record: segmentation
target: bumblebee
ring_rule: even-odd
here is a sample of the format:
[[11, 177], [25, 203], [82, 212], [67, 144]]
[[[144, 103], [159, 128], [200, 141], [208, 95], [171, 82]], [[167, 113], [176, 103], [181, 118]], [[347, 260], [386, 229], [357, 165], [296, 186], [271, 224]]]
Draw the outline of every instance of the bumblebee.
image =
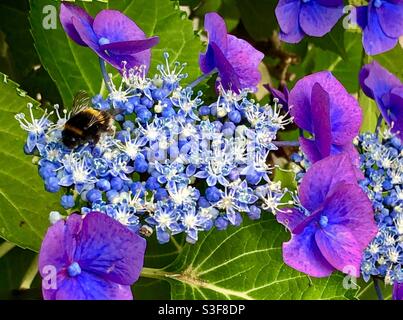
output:
[[111, 114], [105, 111], [100, 111], [91, 107], [90, 98], [85, 91], [79, 91], [74, 98], [71, 116], [66, 122], [62, 131], [62, 141], [64, 145], [70, 149], [87, 142], [92, 142], [96, 145], [100, 138], [101, 134], [106, 132], [113, 133], [113, 118]]

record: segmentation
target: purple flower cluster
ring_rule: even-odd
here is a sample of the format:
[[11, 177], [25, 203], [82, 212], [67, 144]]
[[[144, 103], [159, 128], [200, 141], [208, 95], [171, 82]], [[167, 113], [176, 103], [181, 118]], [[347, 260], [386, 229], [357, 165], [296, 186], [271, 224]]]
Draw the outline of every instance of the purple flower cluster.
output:
[[[363, 91], [377, 102], [381, 114], [390, 128], [383, 133], [363, 133], [353, 140], [355, 154], [359, 155], [358, 164], [361, 174], [357, 174], [357, 161], [346, 153], [337, 154], [350, 164], [354, 163], [354, 174], [345, 167], [340, 171], [335, 156], [329, 156], [316, 162], [310, 153], [310, 149], [306, 149], [300, 138], [302, 153], [293, 155], [292, 159], [297, 165], [295, 169], [297, 182], [300, 183], [297, 207], [289, 211], [278, 215], [279, 221], [288, 226], [293, 234], [292, 240], [284, 245], [284, 258], [286, 263], [311, 275], [323, 276], [331, 272], [329, 265], [343, 271], [342, 265], [354, 267], [345, 269], [349, 272], [354, 271], [355, 276], [363, 275], [364, 280], [368, 281], [371, 276], [382, 277], [387, 284], [394, 284], [394, 298], [400, 299], [403, 279], [403, 254], [401, 242], [403, 231], [403, 169], [402, 154], [403, 148], [400, 131], [402, 118], [400, 114], [401, 105], [398, 94], [401, 87], [401, 81], [374, 61], [363, 68], [360, 74], [360, 80]], [[356, 256], [353, 252], [348, 253], [349, 260], [343, 257], [343, 244], [332, 246], [333, 255], [327, 256], [328, 248], [323, 247], [323, 241], [316, 235], [319, 230], [328, 228], [332, 210], [348, 210], [352, 208], [353, 212], [342, 216], [348, 219], [346, 225], [360, 221], [356, 226], [351, 225], [351, 233], [356, 236], [360, 247], [346, 234], [338, 235], [336, 230], [332, 235], [336, 239], [348, 239], [350, 250], [356, 249]], [[325, 185], [323, 190], [318, 189], [331, 176], [331, 183], [337, 185], [339, 180], [344, 178], [349, 184], [359, 179], [359, 187], [364, 191], [364, 195], [356, 188], [338, 193], [338, 203], [334, 208], [324, 205], [328, 213], [325, 218], [316, 217], [316, 229], [309, 225], [311, 214], [312, 201], [324, 194], [332, 193], [333, 187]], [[314, 110], [319, 114], [318, 106], [313, 108], [312, 104], [324, 105], [328, 98], [316, 99], [293, 99], [294, 103], [305, 104], [311, 102], [310, 111], [300, 114], [300, 108], [290, 103], [292, 91], [298, 89], [297, 84], [290, 93], [288, 101], [296, 122], [300, 127], [307, 128], [307, 121], [303, 121]], [[320, 133], [312, 131], [315, 140], [319, 139], [319, 146], [323, 140]], [[372, 213], [375, 223], [368, 213], [357, 220], [355, 215], [366, 212]], [[310, 255], [309, 263], [303, 262], [307, 260], [299, 258]], [[337, 113], [343, 120], [343, 110]], [[318, 260], [316, 264], [311, 262], [315, 256]], [[315, 234], [315, 242], [312, 244], [312, 234]], [[378, 121], [377, 132], [382, 122]], [[310, 88], [306, 83], [302, 88]], [[319, 120], [327, 119], [322, 115]], [[368, 200], [372, 208], [368, 209]], [[337, 255], [339, 261], [333, 261]], [[308, 222], [302, 225], [305, 218]], [[337, 223], [344, 221], [336, 219]]]
[[284, 262], [296, 269], [309, 275], [317, 277], [327, 277], [336, 269], [359, 277], [363, 251], [377, 233], [377, 228], [373, 218], [373, 212], [371, 203], [356, 181], [355, 169], [348, 155], [343, 153], [337, 155], [329, 156], [313, 164], [304, 176], [298, 189], [299, 203], [291, 210], [277, 214], [277, 220], [286, 226], [292, 233], [292, 239], [283, 245], [283, 254]]
[[39, 259], [39, 272], [44, 279], [42, 288], [44, 299], [53, 300], [103, 300], [107, 299], [120, 300], [129, 300], [133, 298], [130, 286], [138, 279], [142, 268], [146, 245], [146, 241], [126, 228], [118, 222], [104, 214], [96, 212], [91, 212], [84, 216], [73, 214], [68, 217], [66, 221], [60, 220], [48, 229], [42, 244]]

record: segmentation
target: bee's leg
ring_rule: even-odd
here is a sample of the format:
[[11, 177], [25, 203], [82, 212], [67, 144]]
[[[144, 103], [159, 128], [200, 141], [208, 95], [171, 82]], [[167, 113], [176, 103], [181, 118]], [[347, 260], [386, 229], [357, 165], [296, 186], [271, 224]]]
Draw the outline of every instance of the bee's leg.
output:
[[100, 134], [96, 133], [98, 134], [93, 135], [93, 138], [92, 138], [94, 145], [98, 144], [98, 143], [100, 139]]
[[109, 134], [113, 136], [115, 136], [116, 130], [116, 126], [112, 125], [110, 126], [109, 126], [107, 131], [108, 133]]

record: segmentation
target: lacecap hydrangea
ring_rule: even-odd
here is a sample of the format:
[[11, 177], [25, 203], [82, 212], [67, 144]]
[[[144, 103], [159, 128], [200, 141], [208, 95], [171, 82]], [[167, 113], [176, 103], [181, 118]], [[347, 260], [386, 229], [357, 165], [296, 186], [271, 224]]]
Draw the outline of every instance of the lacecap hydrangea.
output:
[[275, 211], [282, 205], [281, 200], [287, 190], [281, 188], [280, 183], [271, 181], [270, 176], [272, 168], [267, 162], [270, 151], [278, 149], [274, 143], [278, 131], [292, 120], [281, 112], [281, 105], [260, 105], [248, 97], [248, 90], [242, 90], [239, 94], [219, 87], [217, 100], [209, 104], [204, 103], [202, 92], [195, 92], [191, 86], [182, 87], [181, 82], [186, 76], [183, 72], [184, 65], [176, 64], [174, 70], [169, 67], [168, 54], [164, 54], [167, 64], [159, 66], [159, 74], [152, 78], [146, 76], [144, 66], [123, 71], [121, 84], [117, 87], [112, 84], [112, 90], [105, 100], [99, 95], [92, 97], [92, 104], [95, 109], [112, 112], [115, 116], [115, 135], [104, 133], [97, 144], [87, 143], [70, 150], [61, 143], [61, 133], [70, 114], [56, 105], [54, 111], [45, 113], [39, 120], [31, 114], [29, 120], [22, 113], [17, 116], [22, 128], [28, 132], [25, 152], [36, 156], [40, 175], [48, 192], [62, 192], [61, 205], [69, 211], [81, 209], [82, 213], [93, 211], [104, 212], [140, 234], [149, 234], [153, 228], [160, 243], [168, 242], [172, 235], [184, 232], [188, 242], [194, 243], [198, 238], [198, 232], [209, 230], [214, 226], [220, 230], [241, 224], [243, 212], [252, 219], [259, 219], [262, 210]]

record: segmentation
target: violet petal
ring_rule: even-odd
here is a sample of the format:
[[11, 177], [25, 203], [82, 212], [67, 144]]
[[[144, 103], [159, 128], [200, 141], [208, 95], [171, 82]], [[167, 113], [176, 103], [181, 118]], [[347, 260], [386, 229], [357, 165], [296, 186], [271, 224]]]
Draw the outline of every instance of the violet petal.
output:
[[332, 138], [330, 118], [330, 101], [329, 94], [323, 89], [319, 83], [315, 83], [312, 88], [311, 101], [311, 108], [313, 115], [313, 131], [315, 139], [316, 144], [319, 152], [322, 158], [326, 157], [330, 154]]
[[116, 42], [138, 40], [142, 40], [146, 38], [145, 33], [138, 27], [136, 23], [119, 11], [115, 10], [101, 10], [97, 15], [94, 20], [93, 29], [98, 38], [98, 39], [103, 38], [109, 40], [110, 43]]
[[328, 277], [335, 269], [329, 264], [321, 253], [315, 241], [315, 235], [316, 229], [312, 226], [307, 226], [303, 232], [297, 235], [293, 235], [290, 241], [283, 244], [283, 261], [289, 266], [299, 271], [315, 277]]
[[374, 55], [382, 53], [394, 48], [398, 41], [398, 38], [392, 38], [386, 35], [382, 29], [380, 25], [379, 19], [375, 9], [370, 3], [369, 7], [368, 18], [368, 23], [366, 27], [363, 32], [363, 44], [365, 51], [368, 55]]
[[334, 187], [333, 190], [326, 199], [322, 213], [328, 217], [328, 225], [341, 225], [350, 230], [357, 243], [359, 250], [363, 251], [368, 246], [372, 239], [376, 236], [378, 229], [374, 219], [374, 213], [371, 202], [368, 197], [358, 184], [356, 184], [341, 182]]
[[74, 260], [78, 262], [82, 269], [101, 276], [105, 279], [122, 284], [130, 285], [138, 279], [142, 268], [146, 243], [143, 238], [135, 234], [117, 221], [102, 213], [92, 212], [86, 215], [83, 221], [80, 237], [78, 241]]
[[205, 15], [204, 26], [205, 29], [208, 34], [209, 43], [214, 42], [221, 50], [225, 56], [227, 49], [227, 30], [224, 19], [221, 16], [214, 12], [210, 12]]
[[115, 55], [129, 55], [144, 51], [151, 48], [159, 43], [159, 37], [151, 37], [151, 38], [140, 40], [133, 40], [129, 41], [115, 42], [99, 46], [101, 50], [107, 50], [111, 53]]
[[393, 290], [392, 297], [393, 300], [403, 300], [403, 283], [401, 283], [395, 282], [393, 286]]
[[80, 275], [70, 278], [62, 283], [54, 298], [57, 300], [133, 300], [130, 285], [123, 285], [109, 281], [89, 272], [83, 271]]
[[299, 225], [307, 218], [304, 213], [301, 212], [301, 211], [294, 208], [284, 208], [282, 211], [277, 213], [276, 216], [277, 221], [285, 226], [286, 228], [292, 232]]
[[48, 272], [47, 270], [48, 266], [54, 266], [58, 270], [59, 270], [66, 266], [69, 262], [69, 258], [64, 249], [65, 239], [65, 220], [60, 220], [48, 229], [41, 246], [38, 265], [41, 276], [46, 276]]
[[258, 69], [260, 63], [264, 57], [264, 54], [256, 49], [246, 41], [231, 35], [227, 35], [228, 43], [228, 47], [226, 56], [228, 61], [232, 66], [239, 80], [241, 87], [240, 89], [247, 88], [251, 89], [255, 89], [261, 79], [261, 75]]
[[275, 13], [278, 21], [278, 23], [282, 32], [287, 34], [296, 32], [294, 31], [299, 28], [299, 15], [301, 4], [301, 0], [280, 0], [277, 5], [275, 9]]
[[403, 4], [394, 4], [387, 1], [383, 1], [382, 5], [378, 8], [376, 10], [379, 20], [380, 25], [384, 33], [388, 36], [392, 38], [397, 38], [403, 35]]
[[321, 37], [328, 33], [342, 16], [343, 14], [343, 4], [337, 7], [326, 7], [321, 5], [314, 1], [310, 1], [301, 5], [301, 9], [299, 17], [299, 22], [302, 29], [308, 35], [317, 37]]
[[321, 206], [334, 185], [342, 181], [349, 183], [353, 183], [357, 181], [356, 178], [355, 171], [348, 154], [343, 153], [336, 155], [332, 155], [313, 164], [304, 176], [299, 187], [299, 196], [302, 204], [308, 211], [313, 212]]
[[316, 232], [315, 239], [320, 251], [328, 262], [336, 269], [343, 272], [350, 271], [352, 276], [359, 277], [360, 275], [360, 267], [362, 259], [363, 251], [360, 247], [355, 238], [350, 230], [342, 225], [330, 225]]
[[73, 40], [78, 44], [82, 46], [87, 46], [87, 44], [83, 41], [81, 37], [77, 31], [72, 21], [73, 17], [80, 20], [84, 23], [92, 26], [94, 20], [85, 10], [78, 6], [73, 5], [62, 1], [60, 8], [60, 21], [63, 28], [69, 37]]

